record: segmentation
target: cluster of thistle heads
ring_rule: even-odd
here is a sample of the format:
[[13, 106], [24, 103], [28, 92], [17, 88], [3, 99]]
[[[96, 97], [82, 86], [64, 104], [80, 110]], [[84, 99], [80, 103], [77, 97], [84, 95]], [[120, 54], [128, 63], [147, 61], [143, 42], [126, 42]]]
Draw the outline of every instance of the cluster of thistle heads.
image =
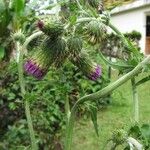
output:
[[[40, 80], [41, 79], [46, 75], [50, 67], [57, 67], [55, 68], [61, 67], [64, 63], [66, 59], [69, 59], [74, 65], [78, 67], [81, 72], [87, 77], [92, 80], [96, 81], [101, 75], [101, 69], [100, 65], [97, 64], [92, 61], [87, 54], [83, 49], [83, 39], [78, 36], [73, 35], [65, 38], [63, 38], [64, 32], [64, 25], [60, 22], [56, 21], [52, 22], [46, 21], [40, 21], [42, 20], [38, 21], [37, 26], [44, 34], [44, 39], [39, 46], [34, 52], [32, 56], [28, 57], [25, 63], [24, 64], [24, 68], [27, 73], [28, 74]], [[87, 34], [88, 40], [91, 44], [95, 44], [101, 40], [101, 31], [102, 27], [98, 24], [92, 21], [86, 26], [85, 31], [86, 36]]]

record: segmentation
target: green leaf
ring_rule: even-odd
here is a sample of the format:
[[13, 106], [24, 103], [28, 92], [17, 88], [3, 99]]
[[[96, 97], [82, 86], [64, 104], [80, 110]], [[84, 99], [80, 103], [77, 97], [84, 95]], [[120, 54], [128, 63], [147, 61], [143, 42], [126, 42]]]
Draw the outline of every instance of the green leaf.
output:
[[75, 24], [76, 20], [77, 20], [77, 16], [76, 15], [72, 15], [69, 19], [69, 20], [72, 25]]
[[150, 80], [150, 75], [142, 79], [135, 84], [135, 86], [138, 86]]
[[5, 51], [4, 47], [0, 46], [0, 60], [4, 58], [5, 52]]
[[13, 0], [12, 5], [13, 10], [14, 9], [16, 16], [20, 16], [23, 12], [25, 7], [25, 0]]
[[98, 125], [97, 120], [97, 107], [93, 105], [90, 105], [91, 121], [92, 120], [96, 134], [97, 134], [98, 137], [99, 135]]
[[143, 124], [141, 128], [141, 132], [144, 137], [150, 139], [150, 125], [148, 124]]
[[137, 125], [133, 125], [135, 126], [131, 126], [131, 129], [130, 127], [128, 134], [129, 132], [129, 135], [134, 137], [137, 138], [139, 137], [141, 133], [141, 128]]
[[4, 1], [2, 0], [0, 0], [0, 13], [3, 13], [4, 12], [6, 8], [5, 7]]
[[12, 93], [9, 93], [7, 98], [9, 99], [7, 100], [14, 100], [16, 96], [15, 94], [11, 92]]
[[1, 37], [5, 35], [6, 33], [7, 27], [11, 19], [11, 13], [9, 11], [7, 2], [4, 0], [0, 0], [0, 35]]
[[28, 92], [24, 95], [24, 99], [30, 102], [34, 101], [35, 100], [37, 96], [36, 97], [35, 93], [32, 92], [28, 93]]
[[112, 62], [106, 58], [105, 59], [105, 55], [104, 57], [103, 54], [101, 52], [99, 53], [101, 58], [105, 63], [114, 68], [121, 70], [127, 69], [131, 69], [135, 67], [131, 65], [128, 65], [122, 62], [118, 63]]
[[14, 102], [10, 102], [9, 104], [9, 108], [12, 110], [15, 110], [16, 108], [16, 104]]

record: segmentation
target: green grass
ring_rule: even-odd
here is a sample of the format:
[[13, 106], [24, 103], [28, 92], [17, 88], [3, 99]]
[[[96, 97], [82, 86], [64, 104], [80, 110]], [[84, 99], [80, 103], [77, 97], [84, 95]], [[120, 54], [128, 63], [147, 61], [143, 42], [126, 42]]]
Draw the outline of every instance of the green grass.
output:
[[[132, 97], [131, 84], [129, 80], [128, 82], [123, 85], [114, 91], [112, 95], [113, 99], [110, 106], [109, 106], [98, 113], [98, 123], [100, 132], [100, 136], [101, 137], [97, 138], [93, 127], [93, 125], [89, 118], [88, 120], [82, 119], [78, 121], [75, 125], [75, 129], [74, 133], [72, 150], [102, 150], [105, 145], [106, 141], [110, 138], [111, 138], [112, 132], [117, 129], [130, 127], [129, 126], [134, 123], [133, 120], [133, 106]], [[138, 87], [139, 98], [140, 114], [140, 123], [149, 123], [150, 121], [150, 81]], [[112, 79], [113, 81], [117, 79], [117, 73], [113, 71], [113, 75]], [[144, 75], [140, 75], [140, 76], [136, 78], [139, 79], [146, 75], [145, 73]], [[104, 148], [106, 149], [104, 150], [108, 149], [110, 148]], [[118, 149], [121, 150], [121, 148]]]

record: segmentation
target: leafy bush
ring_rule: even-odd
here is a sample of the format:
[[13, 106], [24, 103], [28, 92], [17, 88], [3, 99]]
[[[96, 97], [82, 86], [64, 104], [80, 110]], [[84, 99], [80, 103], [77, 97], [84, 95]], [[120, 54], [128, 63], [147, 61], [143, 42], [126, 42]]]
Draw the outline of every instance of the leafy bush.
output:
[[[32, 109], [31, 110], [32, 117], [34, 128], [36, 132], [36, 138], [39, 145], [40, 149], [54, 149], [58, 146], [60, 146], [60, 137], [62, 136], [61, 132], [64, 128], [66, 119], [65, 102], [68, 98], [71, 106], [77, 101], [77, 99], [81, 96], [95, 92], [108, 84], [109, 80], [107, 76], [107, 69], [104, 64], [103, 74], [102, 78], [101, 78], [95, 82], [94, 81], [90, 81], [85, 77], [82, 74], [76, 67], [67, 61], [63, 68], [57, 69], [50, 68], [47, 76], [41, 81], [36, 80], [31, 77], [25, 76], [25, 79], [27, 87], [27, 92], [24, 98], [29, 101]], [[0, 136], [1, 141], [0, 146], [1, 149], [16, 149], [28, 147], [29, 149], [29, 133], [27, 127], [27, 123], [25, 119], [24, 109], [23, 104], [24, 102], [21, 97], [20, 89], [18, 80], [17, 65], [15, 62], [11, 62], [6, 68], [5, 70], [1, 70], [0, 80], [2, 85], [0, 96], [0, 107], [1, 111], [0, 122], [3, 122], [0, 126], [0, 130], [4, 132]], [[78, 116], [89, 114], [87, 110], [88, 104], [84, 104], [78, 108]], [[103, 103], [96, 102], [94, 105], [96, 104], [100, 109]], [[100, 61], [99, 55], [94, 54], [99, 60]], [[105, 98], [109, 100], [109, 96]]]

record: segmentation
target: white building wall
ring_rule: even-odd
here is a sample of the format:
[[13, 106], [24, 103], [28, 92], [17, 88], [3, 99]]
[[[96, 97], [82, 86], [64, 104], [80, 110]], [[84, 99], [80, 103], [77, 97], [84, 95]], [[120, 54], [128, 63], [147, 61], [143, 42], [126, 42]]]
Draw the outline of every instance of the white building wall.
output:
[[126, 32], [130, 32], [134, 30], [135, 30], [141, 33], [142, 34], [142, 38], [140, 42], [140, 46], [143, 53], [144, 52], [145, 46], [146, 30], [146, 15], [149, 13], [150, 9], [150, 5], [149, 7], [145, 6], [145, 7], [135, 9], [122, 12], [116, 13], [117, 14], [112, 14], [111, 22], [117, 27], [118, 27], [119, 30], [124, 33]]

